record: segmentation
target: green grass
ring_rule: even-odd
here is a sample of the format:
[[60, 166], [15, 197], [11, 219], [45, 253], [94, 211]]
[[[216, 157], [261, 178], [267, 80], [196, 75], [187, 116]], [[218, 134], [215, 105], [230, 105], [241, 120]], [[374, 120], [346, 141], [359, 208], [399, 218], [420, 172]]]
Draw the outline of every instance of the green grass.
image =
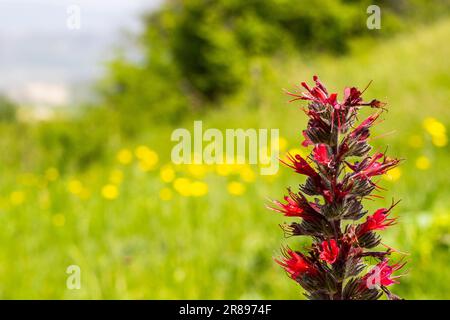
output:
[[[39, 298], [202, 299], [238, 298], [296, 299], [301, 297], [301, 291], [272, 260], [281, 244], [287, 243], [297, 248], [306, 242], [301, 239], [285, 240], [277, 225], [286, 219], [264, 208], [267, 197], [281, 198], [286, 186], [295, 186], [303, 180], [283, 167], [275, 177], [258, 177], [252, 182], [243, 182], [238, 173], [220, 177], [211, 167], [204, 177], [195, 177], [184, 168], [178, 168], [176, 175], [204, 181], [209, 185], [208, 195], [198, 197], [183, 197], [174, 190], [172, 199], [164, 202], [158, 195], [163, 187], [172, 188], [172, 184], [161, 182], [159, 168], [169, 161], [171, 127], [145, 130], [140, 139], [111, 149], [109, 163], [96, 165], [83, 172], [61, 176], [50, 182], [44, 171], [28, 173], [11, 171], [2, 164], [0, 191], [0, 298]], [[225, 103], [227, 107], [204, 117], [205, 126], [224, 128], [269, 127], [280, 128], [281, 135], [287, 138], [290, 148], [298, 146], [305, 117], [296, 105], [288, 105], [281, 90], [317, 74], [336, 91], [346, 85], [364, 86], [371, 80], [375, 80], [364, 96], [368, 98], [376, 97], [389, 103], [389, 112], [384, 115], [385, 121], [375, 129], [375, 137], [389, 131], [395, 133], [373, 141], [380, 149], [389, 144], [388, 153], [405, 159], [399, 180], [394, 182], [382, 180], [381, 184], [388, 189], [385, 199], [366, 203], [370, 209], [388, 204], [393, 196], [403, 200], [394, 213], [400, 216], [399, 224], [383, 232], [384, 243], [409, 253], [409, 272], [392, 291], [408, 299], [450, 298], [450, 221], [449, 146], [437, 148], [421, 124], [426, 117], [433, 117], [450, 127], [450, 72], [449, 20], [433, 26], [417, 30], [382, 43], [355, 43], [352, 55], [339, 58], [322, 56], [309, 60], [291, 59], [287, 62], [260, 61], [262, 72], [250, 94], [246, 91]], [[144, 142], [159, 153], [159, 161], [154, 170], [143, 172], [134, 160], [130, 165], [120, 165], [114, 157], [119, 148], [133, 149]], [[123, 171], [123, 182], [117, 183], [120, 195], [111, 201], [102, 197], [101, 190], [113, 170]], [[81, 267], [81, 290], [66, 289], [66, 267], [74, 264]], [[247, 188], [242, 196], [230, 195], [226, 189], [229, 181], [241, 181]], [[68, 192], [68, 183], [74, 179], [81, 180], [84, 190], [80, 196]], [[418, 170], [416, 160], [423, 155], [431, 161], [429, 170]], [[253, 103], [260, 105], [258, 109], [252, 108]]]

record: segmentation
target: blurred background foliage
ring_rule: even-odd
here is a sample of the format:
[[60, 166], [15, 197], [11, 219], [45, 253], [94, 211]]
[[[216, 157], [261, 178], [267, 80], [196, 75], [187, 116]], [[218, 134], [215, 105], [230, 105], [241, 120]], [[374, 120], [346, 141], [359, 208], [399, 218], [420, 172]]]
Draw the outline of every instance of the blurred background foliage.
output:
[[[376, 38], [390, 36], [395, 32], [408, 30], [413, 24], [433, 20], [444, 14], [448, 8], [448, 1], [434, 1], [432, 6], [426, 1], [401, 1], [390, 0], [375, 2], [371, 1], [333, 0], [322, 1], [319, 6], [309, 1], [265, 0], [236, 1], [214, 0], [195, 0], [191, 1], [169, 1], [159, 10], [148, 15], [145, 19], [145, 31], [140, 40], [144, 56], [137, 64], [120, 58], [111, 63], [110, 73], [101, 89], [109, 103], [119, 110], [134, 108], [141, 110], [148, 109], [156, 119], [179, 120], [183, 113], [215, 107], [225, 98], [239, 91], [246, 91], [254, 82], [253, 74], [258, 72], [259, 59], [276, 56], [281, 60], [289, 59], [292, 53], [303, 53], [307, 57], [320, 53], [343, 54], [348, 53], [351, 40], [360, 37]], [[382, 6], [383, 30], [374, 31], [364, 27], [367, 17], [366, 8], [373, 3]], [[164, 97], [166, 107], [162, 110], [152, 106]]]
[[[263, 209], [267, 197], [282, 198], [286, 186], [295, 187], [302, 179], [282, 168], [277, 176], [259, 177], [259, 168], [247, 166], [175, 166], [170, 161], [170, 133], [177, 127], [192, 128], [193, 119], [202, 119], [205, 126], [219, 128], [281, 128], [280, 151], [295, 150], [305, 155], [309, 150], [300, 147], [300, 132], [307, 122], [298, 105], [287, 105], [282, 91], [318, 74], [333, 92], [351, 84], [363, 88], [370, 80], [374, 81], [364, 96], [388, 101], [389, 111], [375, 131], [373, 143], [379, 150], [389, 145], [388, 153], [406, 159], [405, 164], [382, 179], [382, 185], [389, 190], [382, 201], [366, 202], [369, 209], [388, 204], [394, 196], [403, 199], [395, 214], [400, 216], [399, 224], [383, 233], [386, 243], [409, 253], [410, 272], [393, 291], [409, 299], [449, 298], [450, 264], [449, 151], [447, 129], [450, 124], [449, 2], [444, 0], [355, 1], [351, 0], [298, 1], [276, 0], [171, 0], [143, 17], [144, 32], [135, 38], [140, 57], [132, 59], [122, 52], [107, 64], [104, 76], [93, 88], [100, 98], [73, 109], [61, 109], [50, 119], [38, 121], [27, 116], [19, 106], [5, 98], [0, 98], [0, 170], [2, 175], [0, 202], [0, 260], [0, 298], [296, 298], [301, 297], [299, 290], [271, 260], [282, 242], [299, 248], [302, 239], [283, 240], [277, 225], [285, 219]], [[77, 263], [83, 271], [82, 290], [72, 292], [65, 287], [65, 267]], [[367, 30], [367, 7], [372, 4], [381, 6], [382, 26], [381, 30]]]

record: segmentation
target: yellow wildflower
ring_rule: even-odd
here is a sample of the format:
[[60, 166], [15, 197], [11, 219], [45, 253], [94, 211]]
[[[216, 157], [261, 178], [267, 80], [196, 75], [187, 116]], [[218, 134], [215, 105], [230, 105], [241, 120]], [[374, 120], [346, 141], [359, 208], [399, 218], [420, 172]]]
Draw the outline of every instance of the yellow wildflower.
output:
[[137, 158], [141, 160], [146, 158], [150, 155], [148, 154], [153, 154], [151, 153], [155, 152], [148, 147], [144, 145], [140, 145], [142, 146], [138, 146], [135, 150], [135, 154]]
[[432, 142], [435, 146], [439, 147], [443, 147], [447, 145], [448, 143], [448, 139], [446, 135], [444, 134], [442, 135], [436, 135], [432, 137]]
[[70, 180], [68, 184], [68, 188], [69, 192], [75, 195], [79, 195], [83, 190], [83, 185], [80, 180], [72, 179], [74, 180]]
[[158, 154], [157, 153], [146, 146], [140, 146], [136, 148], [135, 153], [136, 157], [140, 160], [139, 165], [140, 169], [145, 172], [154, 169], [159, 160]]
[[25, 193], [21, 191], [13, 191], [10, 195], [10, 200], [13, 205], [18, 205], [22, 204], [25, 200]]
[[242, 183], [234, 181], [229, 183], [228, 182], [227, 189], [230, 194], [238, 196], [243, 194], [245, 191], [246, 190], [245, 185], [242, 184]]
[[434, 118], [430, 117], [426, 117], [423, 122], [423, 126], [429, 134], [433, 136], [437, 135], [441, 135], [446, 133], [446, 129], [444, 125], [440, 122]]
[[218, 164], [215, 169], [216, 169], [216, 173], [221, 176], [227, 176], [233, 173], [233, 168], [231, 165], [227, 164], [223, 163], [225, 164]]
[[424, 119], [423, 125], [426, 131], [431, 135], [433, 144], [438, 147], [443, 147], [447, 145], [448, 141], [448, 139], [446, 133], [446, 127], [440, 122], [434, 118], [430, 117], [428, 117]]
[[190, 196], [191, 194], [191, 183], [189, 179], [185, 178], [178, 178], [173, 182], [173, 186], [176, 191], [183, 196]]
[[400, 178], [401, 174], [402, 173], [400, 168], [396, 167], [387, 172], [384, 176], [385, 179], [389, 181], [396, 181]]
[[283, 151], [286, 150], [288, 143], [288, 142], [285, 138], [281, 137], [279, 137], [279, 145], [278, 143], [279, 150]]
[[450, 225], [450, 214], [447, 212], [443, 212], [438, 214], [433, 215], [433, 225], [440, 227], [449, 227]]
[[120, 164], [126, 165], [131, 163], [133, 159], [133, 155], [132, 152], [128, 149], [121, 149], [117, 154], [117, 159]]
[[416, 167], [421, 170], [425, 170], [429, 169], [429, 168], [431, 164], [430, 160], [425, 156], [420, 156], [416, 161]]
[[188, 172], [194, 177], [199, 178], [203, 178], [205, 175], [207, 171], [207, 169], [205, 165], [201, 164], [191, 164], [187, 166], [187, 168]]
[[242, 180], [246, 182], [252, 182], [255, 180], [256, 176], [254, 172], [250, 166], [243, 166], [239, 173]]
[[105, 199], [112, 200], [117, 198], [119, 194], [119, 192], [117, 186], [112, 184], [108, 184], [104, 186], [101, 191], [102, 195]]
[[175, 171], [172, 167], [171, 165], [164, 165], [160, 170], [160, 177], [162, 181], [168, 183], [173, 181], [175, 177]]
[[195, 181], [190, 185], [191, 193], [192, 196], [202, 196], [208, 193], [208, 186], [206, 183], [199, 181]]

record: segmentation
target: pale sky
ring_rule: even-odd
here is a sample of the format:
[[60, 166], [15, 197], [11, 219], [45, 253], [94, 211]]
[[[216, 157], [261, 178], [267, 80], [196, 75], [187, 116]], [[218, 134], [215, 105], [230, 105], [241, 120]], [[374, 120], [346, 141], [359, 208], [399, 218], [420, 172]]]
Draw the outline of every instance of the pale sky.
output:
[[146, 9], [150, 9], [156, 7], [163, 0], [132, 0], [128, 1], [124, 0], [0, 0], [0, 33], [11, 32], [54, 32], [65, 27], [65, 23], [67, 15], [66, 10], [70, 5], [76, 5], [80, 7], [85, 29], [105, 30], [128, 24], [133, 23], [134, 17]]
[[[123, 30], [138, 32], [140, 26], [139, 17], [144, 13], [158, 6], [163, 0], [29, 0], [0, 0], [0, 93], [10, 90], [19, 91], [30, 83], [46, 83], [69, 86], [75, 83], [86, 83], [98, 76], [102, 71], [103, 63], [110, 55], [113, 47], [120, 45], [123, 38]], [[66, 9], [73, 5], [79, 6], [80, 12], [80, 20], [81, 24], [79, 30], [70, 30], [67, 26], [67, 21], [69, 14]]]

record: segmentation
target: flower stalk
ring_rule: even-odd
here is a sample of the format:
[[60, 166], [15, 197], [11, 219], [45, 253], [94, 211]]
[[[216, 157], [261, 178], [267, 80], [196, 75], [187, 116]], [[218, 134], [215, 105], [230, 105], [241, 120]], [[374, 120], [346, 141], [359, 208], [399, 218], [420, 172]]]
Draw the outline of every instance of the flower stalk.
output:
[[[309, 299], [354, 300], [375, 300], [385, 294], [388, 299], [399, 299], [387, 288], [397, 282], [398, 276], [392, 275], [405, 264], [390, 264], [389, 258], [394, 251], [390, 247], [385, 251], [374, 251], [382, 240], [377, 232], [395, 224], [397, 219], [389, 217], [391, 211], [399, 202], [394, 203], [388, 208], [381, 208], [368, 215], [362, 204], [362, 200], [380, 196], [372, 194], [381, 189], [374, 180], [399, 164], [400, 160], [388, 157], [383, 153], [377, 152], [370, 154], [372, 148], [369, 142], [371, 128], [384, 110], [385, 104], [375, 99], [365, 103], [362, 97], [363, 92], [354, 87], [344, 89], [344, 100], [338, 101], [336, 92], [329, 94], [326, 88], [318, 78], [314, 76], [315, 85], [311, 87], [303, 81], [302, 86], [306, 91], [288, 92], [293, 101], [303, 100], [308, 101], [307, 107], [303, 109], [309, 119], [306, 130], [302, 132], [304, 139], [301, 145], [313, 147], [309, 156], [305, 158], [298, 154], [287, 154], [287, 161], [281, 161], [299, 174], [306, 176], [306, 182], [300, 185], [298, 192], [293, 192], [289, 187], [283, 203], [275, 200], [269, 208], [297, 220], [281, 225], [287, 236], [306, 236], [312, 238], [312, 244], [301, 252], [287, 247], [282, 250], [283, 257], [274, 260], [305, 290], [305, 294]], [[370, 107], [377, 111], [357, 125], [359, 110], [364, 107]], [[368, 261], [378, 261], [374, 267], [368, 271]]]

